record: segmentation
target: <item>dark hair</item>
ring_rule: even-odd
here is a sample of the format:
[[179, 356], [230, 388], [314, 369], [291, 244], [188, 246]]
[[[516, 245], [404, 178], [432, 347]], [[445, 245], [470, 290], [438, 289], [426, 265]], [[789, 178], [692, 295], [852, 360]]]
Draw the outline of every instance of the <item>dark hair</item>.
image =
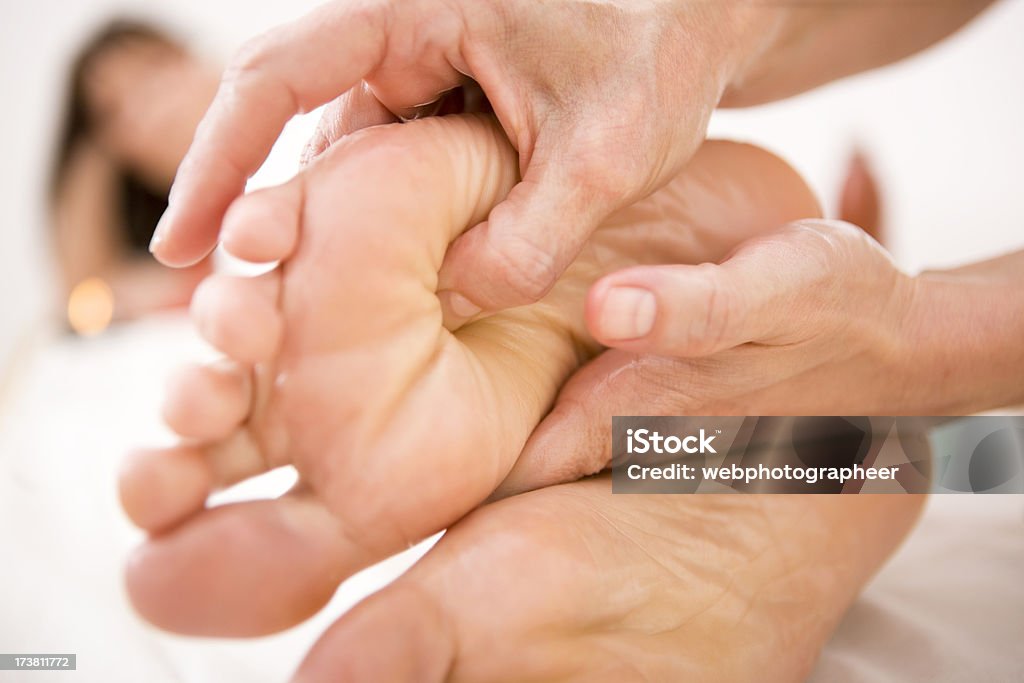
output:
[[[64, 119], [57, 143], [55, 163], [51, 178], [50, 203], [55, 205], [61, 188], [65, 180], [71, 160], [78, 147], [94, 133], [96, 124], [88, 107], [86, 75], [95, 60], [109, 50], [131, 41], [153, 42], [177, 50], [182, 49], [180, 43], [164, 32], [150, 25], [141, 22], [117, 18], [102, 26], [78, 51], [70, 66]], [[167, 194], [153, 191], [129, 168], [117, 168], [121, 228], [124, 244], [131, 249], [145, 251], [159, 218], [167, 208]]]

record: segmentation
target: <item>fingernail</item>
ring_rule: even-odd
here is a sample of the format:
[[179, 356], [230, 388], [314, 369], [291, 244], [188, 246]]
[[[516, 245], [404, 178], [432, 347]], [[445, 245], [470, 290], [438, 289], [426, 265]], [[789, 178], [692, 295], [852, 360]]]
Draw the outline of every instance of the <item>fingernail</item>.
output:
[[649, 290], [633, 287], [612, 287], [605, 296], [599, 320], [602, 337], [612, 340], [626, 340], [644, 337], [653, 329], [658, 305], [654, 296]]
[[448, 291], [448, 305], [452, 312], [461, 317], [466, 318], [471, 318], [480, 313], [482, 309], [467, 298], [457, 292]]
[[153, 254], [158, 247], [163, 241], [166, 226], [169, 222], [169, 216], [171, 212], [171, 208], [168, 208], [161, 217], [155, 229], [149, 245], [149, 252]]

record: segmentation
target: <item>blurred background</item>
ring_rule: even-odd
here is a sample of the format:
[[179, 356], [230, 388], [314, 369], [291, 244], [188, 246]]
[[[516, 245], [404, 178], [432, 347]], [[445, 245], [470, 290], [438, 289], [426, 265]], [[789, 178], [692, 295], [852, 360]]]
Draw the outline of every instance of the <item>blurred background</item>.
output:
[[[65, 309], [54, 251], [54, 227], [48, 203], [53, 169], [60, 151], [59, 139], [69, 106], [72, 63], [89, 39], [112, 19], [122, 18], [152, 26], [189, 51], [206, 66], [216, 72], [237, 45], [248, 37], [299, 14], [317, 3], [310, 2], [264, 3], [182, 1], [124, 2], [45, 0], [38, 3], [4, 2], [0, 8], [0, 84], [9, 95], [0, 117], [0, 134], [6, 155], [0, 170], [0, 200], [9, 210], [1, 220], [3, 248], [0, 257], [0, 289], [5, 295], [0, 315], [0, 367], [8, 368], [10, 356], [27, 343], [25, 338]], [[189, 81], [169, 83], [181, 89]]]
[[[118, 512], [113, 483], [117, 460], [128, 447], [168, 439], [158, 415], [159, 393], [167, 371], [183, 361], [210, 355], [177, 312], [164, 310], [116, 325], [97, 337], [67, 335], [68, 262], [80, 259], [89, 246], [59, 250], [52, 202], [53, 170], [69, 102], [71, 61], [96, 29], [118, 16], [159, 26], [198, 66], [176, 83], [194, 83], [183, 112], [200, 99], [207, 80], [246, 37], [299, 15], [316, 3], [305, 0], [254, 3], [237, 0], [137, 0], [112, 3], [101, 0], [4, 0], [0, 6], [0, 151], [0, 491], [0, 531], [5, 539], [0, 578], [0, 651], [80, 652], [79, 665], [108, 675], [90, 680], [278, 680], [293, 667], [304, 646], [327, 617], [285, 636], [256, 644], [203, 643], [153, 634], [133, 618], [120, 592], [120, 565], [136, 536]], [[953, 265], [1024, 246], [1024, 206], [1020, 194], [1024, 153], [1024, 88], [1022, 84], [1024, 1], [1004, 0], [959, 34], [906, 62], [773, 105], [715, 114], [710, 134], [763, 144], [796, 165], [816, 190], [832, 216], [854, 149], [863, 153], [881, 190], [885, 243], [908, 271]], [[964, 567], [935, 559], [958, 541], [990, 553], [985, 562], [991, 571], [1024, 563], [1024, 548], [999, 538], [1021, 539], [1020, 499], [933, 503], [922, 529], [866, 595], [851, 618], [873, 618], [887, 591], [919, 591], [923, 601]], [[1004, 648], [1007, 658], [1024, 634], [1019, 615], [1024, 587], [1016, 586], [992, 592], [974, 584], [970, 606], [952, 605], [961, 616], [976, 610], [993, 629], [978, 628], [940, 650], [951, 656], [971, 656], [972, 648]], [[831, 667], [821, 680], [866, 680], [842, 653], [844, 646], [887, 648], [884, 629], [862, 634], [855, 623], [840, 633], [822, 665]], [[293, 174], [301, 146], [315, 122], [315, 114], [294, 122], [253, 184], [275, 183]], [[415, 552], [350, 582], [328, 612], [336, 613], [414, 559]], [[133, 143], [122, 125], [95, 137], [130, 158]], [[86, 319], [105, 321], [102, 292], [86, 291]], [[286, 474], [252, 489], [263, 495], [286, 485]], [[141, 51], [138, 58], [167, 66], [167, 53]], [[911, 619], [920, 630], [942, 617]], [[79, 193], [86, 204], [97, 195], [86, 186]], [[907, 583], [926, 566], [928, 581]], [[129, 292], [145, 285], [129, 277]], [[153, 142], [143, 129], [138, 139]]]

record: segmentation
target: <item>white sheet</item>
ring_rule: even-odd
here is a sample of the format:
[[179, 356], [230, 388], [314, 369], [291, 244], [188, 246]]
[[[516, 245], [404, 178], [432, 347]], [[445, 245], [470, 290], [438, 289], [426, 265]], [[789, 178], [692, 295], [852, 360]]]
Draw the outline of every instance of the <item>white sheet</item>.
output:
[[[178, 318], [169, 316], [118, 329], [97, 340], [53, 340], [22, 364], [0, 407], [0, 652], [77, 652], [78, 674], [37, 672], [21, 675], [0, 671], [0, 681], [42, 681], [253, 682], [285, 680], [317, 633], [336, 615], [398, 574], [425, 550], [422, 546], [350, 579], [324, 612], [303, 626], [275, 637], [246, 641], [209, 641], [172, 637], [149, 628], [132, 613], [121, 587], [121, 567], [126, 553], [139, 537], [119, 512], [113, 487], [119, 457], [132, 445], [160, 443], [170, 438], [158, 419], [159, 393], [168, 370], [183, 361], [211, 355]], [[874, 681], [1024, 681], [1024, 581], [1024, 497], [934, 497], [916, 534], [864, 593], [826, 650], [812, 680], [817, 682]], [[270, 495], [288, 485], [287, 471], [251, 484], [241, 495]]]
[[816, 683], [908, 682], [935, 683], [1018, 683], [1024, 680], [1024, 495], [944, 495], [931, 497], [920, 524], [896, 556], [883, 568], [851, 609], [824, 652], [812, 680]]

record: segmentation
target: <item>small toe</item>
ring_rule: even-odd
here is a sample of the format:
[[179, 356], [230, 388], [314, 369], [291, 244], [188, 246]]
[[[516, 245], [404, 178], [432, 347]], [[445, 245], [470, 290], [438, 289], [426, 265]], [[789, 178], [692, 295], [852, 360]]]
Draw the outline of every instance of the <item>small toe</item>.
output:
[[192, 316], [201, 336], [213, 346], [238, 362], [253, 363], [269, 361], [274, 357], [280, 346], [283, 330], [283, 320], [277, 305], [280, 287], [280, 273], [276, 270], [258, 277], [242, 277], [215, 275], [201, 283], [194, 296], [192, 304]]
[[119, 478], [119, 491], [122, 506], [131, 521], [142, 529], [155, 533], [171, 527], [203, 508], [214, 484], [214, 475], [202, 450], [191, 446], [179, 446], [175, 448], [140, 450], [129, 455], [122, 466]]
[[171, 429], [183, 437], [205, 441], [223, 440], [240, 427], [249, 414], [252, 392], [251, 370], [230, 361], [223, 361], [215, 364], [186, 366], [173, 375], [168, 385], [163, 411], [165, 421]]
[[229, 253], [243, 260], [255, 263], [264, 263], [287, 259], [293, 252], [297, 243], [302, 205], [302, 179], [300, 175], [284, 185], [258, 190], [236, 199], [225, 216], [222, 232], [222, 244]]
[[271, 462], [272, 457], [263, 450], [263, 446], [258, 443], [249, 429], [243, 429], [235, 432], [228, 438], [218, 443], [209, 445], [206, 449], [206, 455], [212, 474], [214, 489], [222, 489], [267, 472], [286, 463], [282, 461]]

